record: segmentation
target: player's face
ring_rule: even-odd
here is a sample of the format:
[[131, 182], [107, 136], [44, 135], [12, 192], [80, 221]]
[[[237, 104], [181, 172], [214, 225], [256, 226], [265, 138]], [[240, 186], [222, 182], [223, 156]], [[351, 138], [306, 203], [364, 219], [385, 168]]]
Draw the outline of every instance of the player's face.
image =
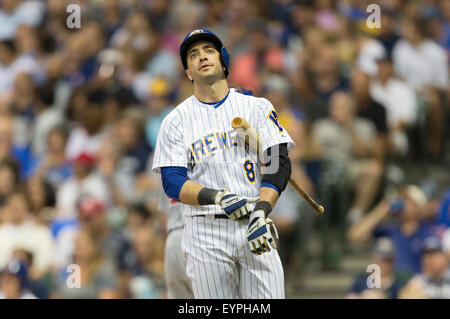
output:
[[210, 42], [204, 41], [200, 41], [192, 45], [187, 54], [187, 61], [188, 69], [186, 72], [190, 80], [193, 80], [199, 82], [210, 82], [224, 77], [224, 73], [222, 65], [220, 59], [220, 55], [214, 45]]

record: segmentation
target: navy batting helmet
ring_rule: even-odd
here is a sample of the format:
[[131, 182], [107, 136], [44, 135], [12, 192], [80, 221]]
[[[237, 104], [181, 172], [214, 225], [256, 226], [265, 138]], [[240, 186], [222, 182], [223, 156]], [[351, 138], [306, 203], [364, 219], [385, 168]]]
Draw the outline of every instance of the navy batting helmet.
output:
[[211, 31], [202, 29], [198, 29], [191, 32], [186, 36], [181, 44], [180, 49], [180, 55], [181, 59], [184, 69], [188, 69], [187, 62], [187, 51], [190, 46], [194, 43], [200, 41], [208, 41], [213, 43], [213, 44], [219, 52], [221, 57], [221, 61], [225, 69], [225, 75], [227, 78], [229, 71], [229, 55], [226, 49], [220, 39]]

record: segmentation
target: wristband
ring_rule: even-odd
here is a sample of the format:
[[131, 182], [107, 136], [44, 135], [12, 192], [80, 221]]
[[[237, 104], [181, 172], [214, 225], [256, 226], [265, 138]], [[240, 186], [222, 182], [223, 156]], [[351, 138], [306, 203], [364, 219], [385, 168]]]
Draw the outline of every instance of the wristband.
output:
[[269, 215], [272, 210], [272, 208], [271, 204], [267, 201], [258, 201], [255, 206], [253, 210], [254, 211], [260, 210], [264, 211], [266, 217]]
[[218, 190], [210, 189], [205, 187], [201, 189], [198, 194], [198, 201], [199, 205], [211, 205], [215, 204], [215, 200], [216, 196], [219, 191]]

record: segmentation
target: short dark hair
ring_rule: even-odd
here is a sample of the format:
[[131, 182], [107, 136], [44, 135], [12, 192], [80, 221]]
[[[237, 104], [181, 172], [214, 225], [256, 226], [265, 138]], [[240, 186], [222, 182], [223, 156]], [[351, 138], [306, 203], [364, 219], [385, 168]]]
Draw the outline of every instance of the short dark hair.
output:
[[3, 40], [0, 40], [0, 46], [3, 46], [7, 48], [12, 54], [16, 54], [17, 50], [16, 51], [16, 46], [13, 40], [7, 39]]
[[144, 203], [139, 202], [137, 203], [133, 203], [128, 206], [128, 210], [129, 214], [135, 214], [139, 216], [145, 220], [147, 220], [151, 218], [153, 214], [145, 205]]

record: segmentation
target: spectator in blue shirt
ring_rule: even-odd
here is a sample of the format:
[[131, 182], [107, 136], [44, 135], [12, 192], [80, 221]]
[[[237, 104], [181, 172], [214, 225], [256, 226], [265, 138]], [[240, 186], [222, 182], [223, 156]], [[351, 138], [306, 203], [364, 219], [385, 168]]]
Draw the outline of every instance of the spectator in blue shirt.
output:
[[398, 293], [402, 286], [402, 283], [399, 277], [393, 270], [393, 266], [395, 261], [395, 248], [393, 242], [388, 238], [380, 238], [376, 240], [372, 253], [372, 264], [379, 266], [379, 281], [380, 287], [373, 287], [369, 285], [372, 283], [377, 283], [372, 281], [371, 275], [375, 275], [377, 274], [368, 268], [368, 272], [356, 276], [353, 283], [348, 292], [346, 298], [353, 299], [367, 298], [374, 299], [397, 299]]
[[426, 197], [422, 191], [416, 186], [412, 185], [408, 185], [401, 190], [398, 197], [390, 202], [387, 198], [383, 200], [359, 222], [351, 227], [348, 234], [351, 241], [358, 243], [362, 243], [366, 242], [371, 238], [389, 237], [393, 242], [395, 247], [396, 255], [394, 269], [406, 276], [410, 276], [421, 271], [421, 248], [424, 240], [428, 237], [432, 235], [432, 228], [421, 220], [421, 212], [426, 202]]

